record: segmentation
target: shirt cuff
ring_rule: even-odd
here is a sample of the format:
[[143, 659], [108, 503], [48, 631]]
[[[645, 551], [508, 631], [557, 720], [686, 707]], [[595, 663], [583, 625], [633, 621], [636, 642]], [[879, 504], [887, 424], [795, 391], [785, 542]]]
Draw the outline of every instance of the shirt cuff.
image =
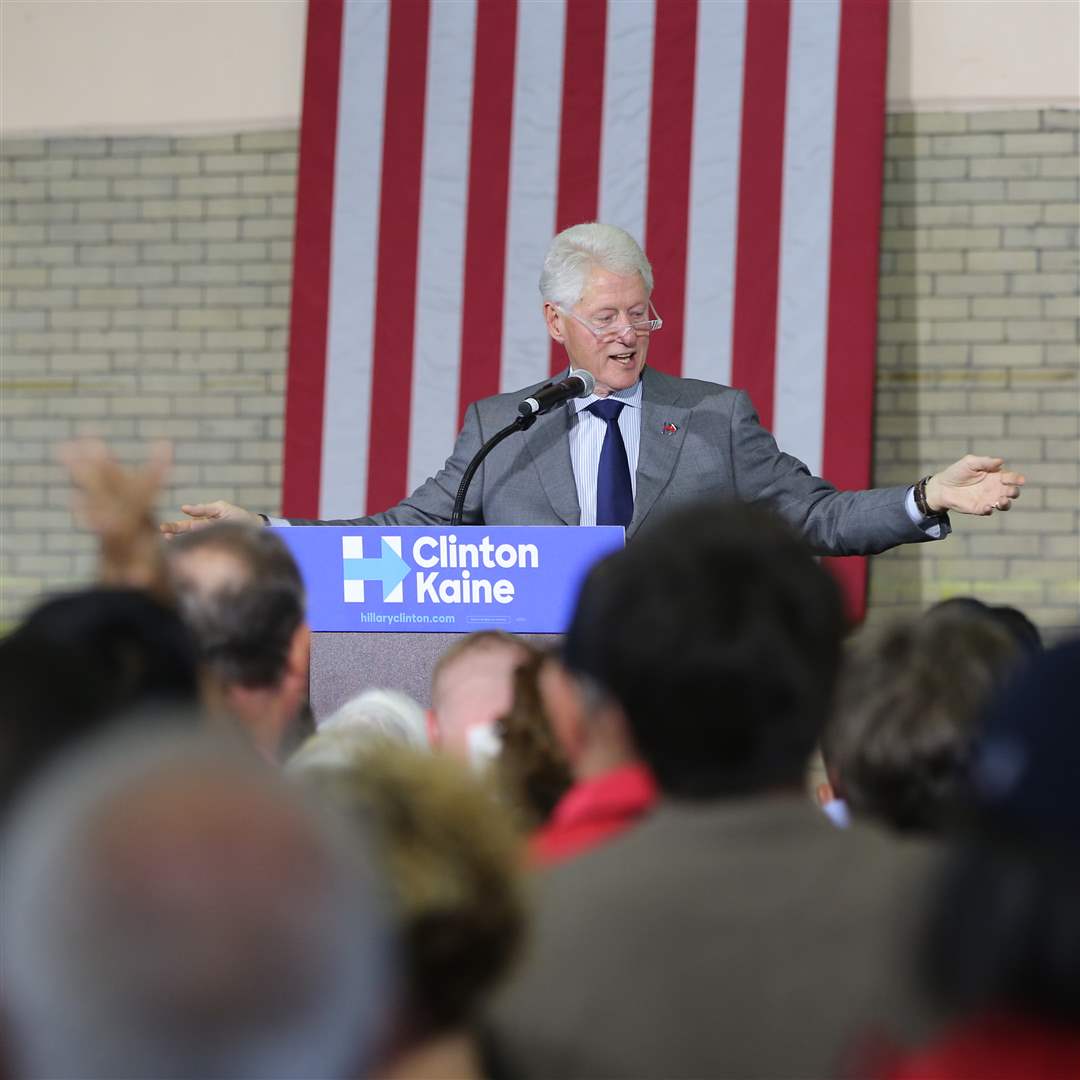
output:
[[291, 522], [287, 519], [272, 516], [263, 514], [261, 516], [265, 518], [267, 526], [278, 527], [287, 527], [291, 525]]
[[951, 527], [946, 514], [940, 514], [922, 515], [915, 502], [914, 485], [908, 489], [905, 501], [905, 509], [912, 522], [931, 539], [938, 540], [943, 539], [951, 533]]

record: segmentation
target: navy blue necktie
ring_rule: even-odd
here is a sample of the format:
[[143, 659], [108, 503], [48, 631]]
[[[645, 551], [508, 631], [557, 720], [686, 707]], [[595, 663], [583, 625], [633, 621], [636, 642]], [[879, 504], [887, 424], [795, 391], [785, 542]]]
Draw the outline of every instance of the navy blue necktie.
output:
[[624, 406], [624, 402], [600, 399], [588, 405], [586, 409], [606, 422], [607, 429], [600, 455], [597, 479], [596, 524], [628, 526], [633, 516], [633, 497], [630, 472], [625, 446], [618, 423], [618, 418]]

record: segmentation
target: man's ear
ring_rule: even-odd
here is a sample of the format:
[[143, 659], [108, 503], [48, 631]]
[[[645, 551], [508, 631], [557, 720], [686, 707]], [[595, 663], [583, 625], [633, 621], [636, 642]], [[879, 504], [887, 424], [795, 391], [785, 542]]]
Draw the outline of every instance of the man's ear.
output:
[[558, 660], [550, 659], [543, 664], [539, 674], [539, 686], [543, 705], [556, 738], [571, 765], [579, 758], [583, 750], [586, 736], [585, 724], [586, 720], [584, 703], [578, 683]]
[[546, 324], [550, 337], [555, 341], [561, 344], [565, 344], [565, 337], [563, 329], [562, 316], [554, 306], [548, 302], [544, 302], [544, 316]]
[[311, 636], [310, 625], [303, 619], [294, 632], [290, 642], [286, 662], [286, 675], [301, 679], [306, 684], [309, 675]]

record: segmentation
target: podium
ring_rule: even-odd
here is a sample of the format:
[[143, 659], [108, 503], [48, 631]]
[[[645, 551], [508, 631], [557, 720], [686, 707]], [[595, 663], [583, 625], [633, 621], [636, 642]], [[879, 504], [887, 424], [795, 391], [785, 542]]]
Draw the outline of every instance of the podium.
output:
[[510, 526], [398, 527], [293, 526], [275, 529], [299, 564], [307, 594], [308, 620], [312, 630], [310, 701], [317, 722], [364, 689], [375, 686], [404, 691], [425, 707], [430, 705], [430, 675], [437, 659], [460, 635], [484, 629], [505, 630], [544, 645], [552, 643], [567, 627], [582, 582], [594, 562], [625, 545], [623, 527]]

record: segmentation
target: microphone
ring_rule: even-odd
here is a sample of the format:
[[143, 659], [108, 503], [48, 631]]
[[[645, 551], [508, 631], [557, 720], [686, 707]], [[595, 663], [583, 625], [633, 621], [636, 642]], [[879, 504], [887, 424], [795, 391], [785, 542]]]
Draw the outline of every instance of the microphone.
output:
[[518, 413], [526, 417], [543, 415], [559, 404], [573, 398], [586, 398], [593, 394], [595, 386], [595, 377], [588, 370], [571, 370], [566, 378], [556, 383], [550, 383], [519, 403]]

